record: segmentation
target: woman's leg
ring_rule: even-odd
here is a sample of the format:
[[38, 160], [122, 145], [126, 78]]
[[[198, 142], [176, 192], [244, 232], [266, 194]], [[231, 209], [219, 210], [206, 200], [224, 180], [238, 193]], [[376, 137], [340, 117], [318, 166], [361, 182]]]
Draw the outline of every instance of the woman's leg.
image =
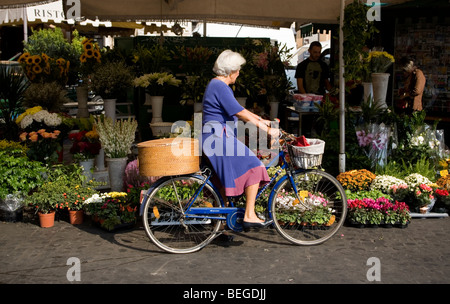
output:
[[256, 215], [255, 210], [255, 202], [259, 187], [259, 183], [247, 187], [246, 189], [245, 187], [246, 203], [246, 207], [245, 211], [244, 220], [246, 222], [254, 223], [265, 222], [262, 220]]

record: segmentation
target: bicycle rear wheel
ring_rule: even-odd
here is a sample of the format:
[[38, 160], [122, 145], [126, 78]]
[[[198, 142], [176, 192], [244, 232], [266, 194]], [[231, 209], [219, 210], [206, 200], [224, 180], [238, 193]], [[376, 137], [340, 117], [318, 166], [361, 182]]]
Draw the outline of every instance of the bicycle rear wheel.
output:
[[[185, 217], [184, 212], [196, 191], [204, 182], [204, 178], [200, 176], [189, 175], [168, 178], [151, 191], [143, 204], [145, 204], [143, 212], [143, 222], [146, 233], [156, 246], [165, 251], [172, 253], [191, 253], [199, 250], [205, 246], [216, 236], [220, 226], [220, 220], [200, 218]], [[220, 207], [220, 201], [218, 195], [210, 185], [206, 184], [193, 203], [192, 207]]]
[[272, 215], [276, 230], [286, 239], [294, 244], [303, 245], [315, 245], [323, 243], [332, 237], [344, 223], [347, 210], [347, 201], [344, 190], [340, 183], [332, 176], [325, 172], [317, 170], [306, 170], [306, 171], [295, 173], [293, 177], [300, 198], [296, 197], [289, 178], [286, 179], [277, 187], [270, 203]]

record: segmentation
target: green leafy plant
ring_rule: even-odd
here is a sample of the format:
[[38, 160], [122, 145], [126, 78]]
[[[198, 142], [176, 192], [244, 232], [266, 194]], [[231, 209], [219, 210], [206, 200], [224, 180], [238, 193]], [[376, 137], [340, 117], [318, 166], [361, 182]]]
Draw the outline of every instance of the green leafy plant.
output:
[[130, 67], [129, 67], [122, 61], [116, 61], [112, 62], [105, 62], [98, 66], [92, 74], [90, 75], [93, 87], [96, 92], [104, 98], [117, 98], [121, 96], [126, 90], [132, 86], [133, 75]]
[[30, 160], [22, 153], [24, 153], [22, 149], [0, 150], [0, 199], [4, 199], [7, 194], [13, 194], [19, 192], [26, 196], [29, 192], [38, 187], [45, 181], [44, 178], [47, 168], [40, 162]]
[[343, 29], [344, 40], [343, 44], [344, 48], [343, 53], [345, 65], [345, 72], [344, 76], [346, 81], [353, 81], [356, 83], [360, 82], [364, 78], [365, 70], [363, 60], [368, 54], [362, 50], [366, 45], [367, 41], [371, 38], [374, 33], [378, 32], [373, 22], [368, 21], [367, 14], [369, 7], [365, 5], [364, 1], [358, 0], [345, 6], [344, 15], [345, 15]]
[[31, 108], [36, 106], [40, 106], [52, 112], [59, 112], [63, 109], [63, 104], [66, 103], [71, 102], [71, 99], [67, 97], [68, 91], [57, 82], [47, 82], [43, 83], [34, 83], [30, 85], [23, 95], [24, 99], [23, 103], [27, 108]]
[[0, 124], [0, 129], [3, 133], [6, 139], [13, 140], [17, 140], [18, 127], [14, 122], [14, 117], [23, 111], [23, 96], [29, 85], [29, 83], [21, 68], [8, 65], [0, 65], [0, 114], [4, 122]]

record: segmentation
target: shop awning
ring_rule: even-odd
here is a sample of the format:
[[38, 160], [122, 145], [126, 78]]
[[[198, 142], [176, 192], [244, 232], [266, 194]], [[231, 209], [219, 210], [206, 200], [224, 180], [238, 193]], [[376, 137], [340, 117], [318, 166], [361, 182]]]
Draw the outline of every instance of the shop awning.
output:
[[[50, 21], [57, 23], [61, 23], [65, 18], [64, 10], [63, 8], [62, 1], [54, 1], [50, 2], [41, 2], [36, 5], [29, 6], [23, 7], [12, 7], [4, 9], [0, 9], [0, 25], [17, 24], [22, 24], [26, 14], [27, 17], [27, 21], [32, 22], [39, 20], [44, 23]], [[2, 0], [0, 4], [4, 4]]]

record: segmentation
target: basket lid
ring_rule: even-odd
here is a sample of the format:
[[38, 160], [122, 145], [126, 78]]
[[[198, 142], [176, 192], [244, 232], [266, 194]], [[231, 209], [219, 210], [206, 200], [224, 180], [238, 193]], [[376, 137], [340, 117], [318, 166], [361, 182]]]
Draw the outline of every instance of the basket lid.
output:
[[194, 144], [199, 141], [197, 139], [187, 138], [181, 138], [181, 141], [178, 137], [176, 138], [167, 138], [151, 140], [139, 143], [137, 145], [138, 148], [152, 147], [173, 146], [178, 145], [187, 141], [190, 141], [194, 143]]

